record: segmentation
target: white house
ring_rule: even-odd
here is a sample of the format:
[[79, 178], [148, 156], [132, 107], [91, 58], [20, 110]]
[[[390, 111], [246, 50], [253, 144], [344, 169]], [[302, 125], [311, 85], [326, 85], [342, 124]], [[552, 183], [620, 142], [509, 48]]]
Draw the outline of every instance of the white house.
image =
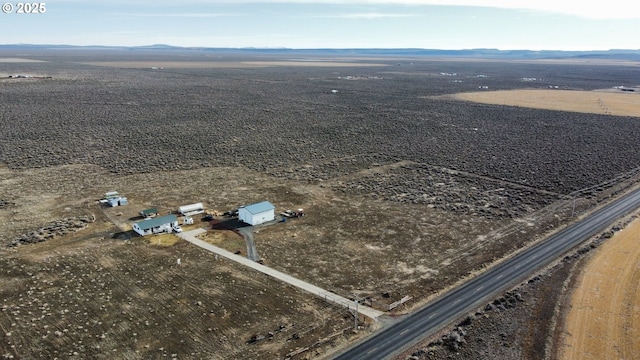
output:
[[183, 215], [184, 216], [191, 216], [197, 214], [204, 213], [204, 208], [202, 203], [196, 203], [194, 204], [182, 206], [179, 207], [179, 213]]
[[248, 224], [252, 225], [256, 225], [271, 221], [275, 219], [275, 207], [271, 203], [267, 201], [262, 202], [238, 208], [238, 219]]
[[173, 231], [174, 228], [179, 228], [177, 217], [174, 215], [168, 215], [166, 216], [158, 217], [144, 220], [134, 223], [132, 227], [134, 231], [142, 236], [160, 233], [165, 232], [169, 233]]

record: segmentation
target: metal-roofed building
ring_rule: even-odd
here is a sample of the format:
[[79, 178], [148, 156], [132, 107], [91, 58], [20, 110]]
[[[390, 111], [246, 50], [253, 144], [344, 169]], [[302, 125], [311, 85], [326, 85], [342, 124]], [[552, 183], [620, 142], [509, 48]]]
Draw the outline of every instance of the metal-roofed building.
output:
[[144, 220], [134, 223], [132, 227], [135, 232], [143, 236], [165, 232], [169, 233], [173, 231], [172, 228], [179, 228], [177, 217], [174, 215], [168, 215], [166, 216], [158, 217], [146, 220]]
[[120, 197], [119, 193], [116, 191], [110, 191], [105, 193], [105, 199], [110, 200], [108, 199]]
[[256, 225], [271, 221], [275, 219], [275, 207], [271, 203], [267, 201], [261, 202], [238, 208], [238, 219], [242, 221], [251, 225]]
[[120, 195], [119, 195], [117, 191], [110, 191], [106, 193], [105, 194], [105, 198], [104, 202], [108, 203], [111, 207], [121, 206], [129, 204], [127, 198]]
[[144, 218], [149, 218], [156, 217], [158, 214], [159, 216], [159, 210], [158, 212], [157, 208], [151, 208], [147, 209], [140, 211], [140, 215]]

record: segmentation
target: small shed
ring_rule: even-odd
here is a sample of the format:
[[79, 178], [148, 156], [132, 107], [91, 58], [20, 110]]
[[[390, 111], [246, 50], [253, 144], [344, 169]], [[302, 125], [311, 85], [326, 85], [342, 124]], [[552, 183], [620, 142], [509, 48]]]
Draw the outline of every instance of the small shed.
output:
[[116, 197], [108, 199], [107, 203], [112, 207], [123, 206], [128, 204], [128, 202], [127, 198], [123, 197]]
[[266, 201], [261, 202], [238, 208], [238, 219], [248, 224], [252, 225], [256, 225], [271, 221], [275, 219], [275, 207], [270, 202]]
[[110, 200], [108, 199], [120, 197], [119, 193], [116, 191], [110, 191], [105, 193], [105, 199]]
[[106, 203], [110, 205], [108, 206], [114, 207], [118, 206], [127, 205], [128, 203], [127, 198], [121, 195], [116, 191], [107, 191], [104, 195], [104, 200], [100, 200], [101, 203]]
[[147, 209], [140, 211], [140, 215], [144, 218], [150, 218], [155, 217], [159, 215], [157, 208], [150, 208], [148, 209]]
[[122, 206], [128, 204], [128, 202], [127, 198], [122, 196], [116, 191], [110, 191], [105, 193], [105, 200], [100, 201], [102, 202], [106, 202], [107, 203], [112, 207]]
[[166, 216], [158, 217], [150, 219], [144, 220], [134, 223], [132, 227], [135, 232], [142, 236], [160, 233], [165, 232], [169, 233], [173, 231], [172, 228], [179, 228], [177, 217], [174, 215], [168, 215]]
[[179, 207], [179, 213], [184, 216], [191, 216], [197, 214], [204, 213], [204, 208], [202, 203], [194, 203], [196, 204], [192, 204]]

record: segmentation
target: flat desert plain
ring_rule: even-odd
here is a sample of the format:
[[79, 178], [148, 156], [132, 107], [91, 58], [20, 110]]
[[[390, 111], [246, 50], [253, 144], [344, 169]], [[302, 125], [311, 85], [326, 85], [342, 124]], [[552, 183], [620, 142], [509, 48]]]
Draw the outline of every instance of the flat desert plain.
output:
[[[350, 57], [314, 57], [204, 52], [144, 51], [65, 51], [26, 54], [6, 50], [2, 57], [40, 62], [0, 62], [0, 104], [0, 286], [0, 355], [11, 358], [145, 359], [149, 358], [240, 359], [324, 358], [384, 325], [360, 318], [356, 334], [352, 312], [205, 252], [170, 235], [141, 238], [126, 235], [141, 210], [155, 207], [164, 214], [186, 204], [201, 202], [206, 208], [220, 213], [266, 199], [280, 211], [303, 208], [307, 216], [256, 229], [256, 252], [265, 265], [341, 295], [361, 298], [382, 312], [406, 296], [410, 300], [388, 312], [390, 320], [413, 310], [457, 283], [540, 238], [640, 181], [638, 118], [610, 115], [617, 109], [603, 91], [593, 113], [558, 111], [451, 100], [452, 94], [473, 92], [483, 85], [493, 90], [556, 86], [592, 93], [640, 78], [640, 69], [633, 67], [439, 61], [412, 58], [363, 60]], [[546, 292], [505, 298], [487, 326], [470, 325], [482, 331], [481, 342], [467, 341], [465, 355], [482, 351], [490, 358], [539, 358], [545, 348], [555, 301], [547, 295], [556, 292], [566, 277], [556, 276], [545, 284]], [[232, 251], [246, 252], [246, 240], [197, 217], [193, 226], [208, 229], [207, 239]], [[113, 189], [130, 199], [126, 207], [104, 208], [95, 200]], [[523, 83], [522, 76], [543, 80]], [[441, 358], [452, 358], [448, 348]]]
[[301, 61], [292, 60], [293, 61], [193, 61], [131, 61], [85, 62], [86, 65], [126, 68], [183, 68], [195, 69], [202, 68], [256, 68], [280, 66], [311, 67], [365, 67], [388, 66], [383, 64], [355, 62], [315, 60]]

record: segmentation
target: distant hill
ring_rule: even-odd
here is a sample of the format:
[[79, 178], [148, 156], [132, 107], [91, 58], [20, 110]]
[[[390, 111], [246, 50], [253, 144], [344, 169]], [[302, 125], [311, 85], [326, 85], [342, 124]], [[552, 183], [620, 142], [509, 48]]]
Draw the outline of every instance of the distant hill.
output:
[[330, 55], [356, 56], [360, 55], [393, 56], [456, 57], [468, 58], [517, 59], [608, 59], [633, 60], [640, 61], [640, 49], [636, 50], [615, 49], [603, 51], [577, 51], [543, 50], [539, 51], [529, 50], [468, 49], [454, 50], [407, 48], [400, 49], [370, 48], [336, 49], [328, 48], [306, 49], [278, 48], [221, 48], [199, 47], [183, 47], [160, 44], [127, 47], [123, 46], [84, 46], [41, 44], [8, 44], [0, 46], [0, 50], [32, 50], [45, 49], [49, 50], [62, 49], [96, 49], [139, 50], [152, 51], [156, 50], [169, 51], [174, 50], [187, 51], [191, 50], [199, 51], [247, 53], [284, 54]]

